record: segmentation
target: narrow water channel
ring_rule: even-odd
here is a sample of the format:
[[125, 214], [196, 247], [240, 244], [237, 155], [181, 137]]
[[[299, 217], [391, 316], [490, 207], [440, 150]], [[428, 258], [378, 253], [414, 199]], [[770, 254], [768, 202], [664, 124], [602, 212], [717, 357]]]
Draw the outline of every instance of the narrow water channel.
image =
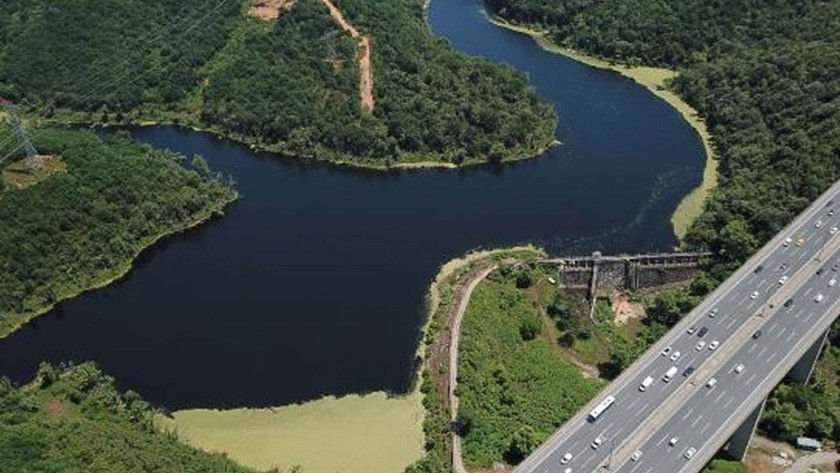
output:
[[139, 391], [146, 399], [169, 408], [283, 405], [327, 395], [378, 390], [404, 392], [409, 388], [426, 287], [442, 262], [475, 248], [530, 243], [542, 245], [555, 254], [580, 253], [596, 249], [612, 252], [639, 252], [670, 249], [676, 243], [668, 219], [681, 198], [699, 183], [704, 157], [699, 138], [673, 109], [630, 80], [543, 51], [530, 38], [490, 25], [481, 14], [479, 0], [433, 0], [429, 13], [430, 27], [463, 52], [510, 64], [527, 73], [541, 95], [556, 105], [561, 121], [556, 137], [565, 144], [536, 159], [515, 164], [453, 171], [430, 170], [395, 173], [358, 172], [260, 153], [206, 134], [166, 126], [134, 129], [137, 139], [186, 154], [203, 154], [214, 168], [236, 178], [243, 199], [229, 207], [225, 217], [157, 245], [140, 258], [134, 270], [121, 282], [67, 302], [0, 343], [0, 373], [22, 382], [31, 378], [39, 361], [96, 360], [125, 387]]

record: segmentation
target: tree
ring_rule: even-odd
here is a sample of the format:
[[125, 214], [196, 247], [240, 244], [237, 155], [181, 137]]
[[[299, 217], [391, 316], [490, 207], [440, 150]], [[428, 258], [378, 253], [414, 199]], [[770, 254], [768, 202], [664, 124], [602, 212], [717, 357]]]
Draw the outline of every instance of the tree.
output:
[[537, 320], [533, 317], [529, 317], [524, 319], [520, 325], [519, 330], [521, 338], [525, 341], [529, 341], [535, 339], [541, 332], [542, 328], [542, 324]]

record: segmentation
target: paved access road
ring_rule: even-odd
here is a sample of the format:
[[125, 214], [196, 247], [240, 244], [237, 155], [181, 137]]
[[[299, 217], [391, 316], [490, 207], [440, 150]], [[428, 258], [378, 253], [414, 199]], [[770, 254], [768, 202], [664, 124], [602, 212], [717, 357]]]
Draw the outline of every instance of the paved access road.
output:
[[[832, 235], [831, 230], [840, 224], [840, 186], [839, 182], [827, 191], [695, 309], [516, 469], [518, 473], [617, 471], [660, 472], [698, 471], [740, 423], [738, 419], [747, 417], [798, 358], [792, 359], [809, 347], [821, 332], [814, 328], [829, 325], [840, 308], [840, 272], [831, 269], [840, 259], [840, 232]], [[615, 403], [594, 422], [587, 419], [588, 412], [609, 394], [616, 398]], [[673, 365], [679, 372], [670, 382], [663, 381], [663, 374]], [[655, 380], [643, 393], [638, 388], [648, 375]], [[690, 461], [683, 456], [690, 446], [698, 450]], [[718, 384], [711, 390], [704, 385], [713, 376]], [[638, 449], [643, 453], [637, 462], [629, 458]], [[738, 364], [744, 364], [744, 371], [737, 375], [733, 371]], [[604, 441], [597, 449], [591, 446], [597, 437]], [[672, 448], [667, 445], [674, 436], [680, 439]], [[763, 334], [757, 339], [751, 338], [759, 328]], [[714, 351], [709, 348], [714, 340], [720, 345]], [[813, 301], [817, 294], [824, 295], [820, 303]], [[690, 375], [683, 375], [690, 366], [696, 371]], [[829, 281], [836, 278], [839, 283], [829, 288]], [[563, 457], [568, 454], [573, 458], [564, 464]], [[697, 336], [704, 327], [707, 331], [702, 337]], [[697, 330], [688, 335], [689, 326]], [[670, 346], [669, 354], [661, 355]]]

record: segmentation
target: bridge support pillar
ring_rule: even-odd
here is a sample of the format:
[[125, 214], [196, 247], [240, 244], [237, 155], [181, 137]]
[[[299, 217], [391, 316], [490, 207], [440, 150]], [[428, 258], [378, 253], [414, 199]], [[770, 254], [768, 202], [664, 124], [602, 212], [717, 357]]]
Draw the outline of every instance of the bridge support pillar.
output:
[[741, 425], [735, 432], [730, 439], [726, 449], [726, 453], [735, 460], [742, 461], [747, 453], [750, 441], [755, 431], [764, 408], [766, 402], [766, 398]]
[[807, 384], [812, 374], [826, 341], [828, 334], [827, 330], [805, 353], [792, 369], [789, 374], [790, 379], [796, 383]]

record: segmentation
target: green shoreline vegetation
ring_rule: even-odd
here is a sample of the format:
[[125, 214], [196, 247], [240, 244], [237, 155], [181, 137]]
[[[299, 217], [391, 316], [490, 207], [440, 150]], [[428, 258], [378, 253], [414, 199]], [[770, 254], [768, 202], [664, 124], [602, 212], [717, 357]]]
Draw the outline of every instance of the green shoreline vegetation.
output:
[[[246, 1], [202, 12], [206, 0], [161, 0], [152, 4], [138, 0], [77, 3], [73, 0], [11, 0], [0, 5], [0, 94], [21, 102], [30, 116], [60, 123], [110, 124], [169, 123], [206, 130], [263, 150], [346, 165], [384, 170], [423, 167], [447, 167], [522, 159], [538, 155], [554, 144], [555, 109], [539, 98], [524, 76], [510, 67], [456, 53], [447, 43], [433, 36], [423, 21], [423, 1], [411, 0], [396, 3], [367, 0], [341, 0], [338, 4], [351, 22], [372, 38], [375, 104], [373, 113], [362, 112], [359, 105], [357, 43], [339, 33], [320, 1], [302, 0], [277, 20], [264, 23], [245, 14]], [[183, 24], [195, 24], [195, 28], [179, 28]]]
[[691, 224], [701, 215], [705, 201], [717, 185], [718, 177], [718, 158], [713, 147], [712, 138], [705, 121], [695, 109], [676, 93], [668, 88], [668, 83], [679, 74], [674, 70], [660, 67], [638, 66], [629, 66], [615, 63], [562, 46], [552, 40], [549, 31], [541, 30], [509, 21], [497, 15], [488, 16], [488, 20], [498, 26], [528, 35], [543, 49], [559, 54], [592, 67], [614, 71], [636, 82], [673, 107], [697, 133], [703, 146], [706, 157], [701, 184], [681, 200], [671, 217], [672, 226], [678, 239], [682, 240], [686, 235]]
[[221, 456], [208, 454], [182, 444], [173, 436], [158, 432], [153, 426], [155, 411], [134, 392], [121, 392], [116, 389], [114, 379], [104, 374], [92, 362], [76, 366], [54, 366], [44, 363], [40, 367], [34, 381], [18, 388], [5, 378], [0, 378], [0, 465], [5, 472], [128, 472], [151, 471], [158, 473], [248, 473], [252, 471]]
[[237, 192], [218, 176], [211, 173], [201, 158], [194, 158], [195, 171], [184, 168], [182, 156], [131, 143], [124, 135], [100, 138], [91, 133], [39, 128], [33, 135], [41, 153], [60, 156], [67, 164], [67, 170], [25, 190], [6, 190], [0, 193], [0, 221], [5, 222], [0, 238], [0, 338], [5, 337], [33, 318], [48, 311], [61, 301], [109, 284], [125, 275], [130, 269], [133, 261], [143, 250], [166, 236], [191, 228], [220, 213], [225, 206], [237, 198]]

